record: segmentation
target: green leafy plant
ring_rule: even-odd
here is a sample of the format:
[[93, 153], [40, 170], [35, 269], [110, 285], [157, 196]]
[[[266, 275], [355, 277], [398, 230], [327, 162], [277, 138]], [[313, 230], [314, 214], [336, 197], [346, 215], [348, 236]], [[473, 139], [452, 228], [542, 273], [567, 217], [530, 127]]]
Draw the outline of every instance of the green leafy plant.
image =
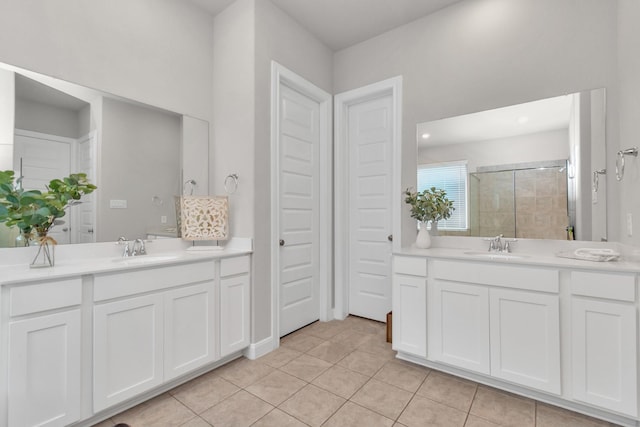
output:
[[34, 231], [39, 236], [45, 236], [58, 218], [62, 218], [66, 213], [67, 207], [80, 203], [81, 197], [94, 191], [97, 187], [89, 182], [85, 173], [72, 174], [65, 178], [51, 180], [46, 191], [34, 190], [25, 190], [21, 187], [19, 179], [15, 179], [14, 171], [0, 171], [0, 223], [6, 223], [8, 227], [17, 226], [23, 235], [32, 236]]
[[448, 219], [454, 210], [453, 202], [446, 197], [446, 191], [441, 189], [436, 189], [434, 186], [421, 192], [416, 192], [409, 189], [405, 190], [405, 202], [411, 206], [411, 217], [425, 223], [430, 221], [435, 222]]

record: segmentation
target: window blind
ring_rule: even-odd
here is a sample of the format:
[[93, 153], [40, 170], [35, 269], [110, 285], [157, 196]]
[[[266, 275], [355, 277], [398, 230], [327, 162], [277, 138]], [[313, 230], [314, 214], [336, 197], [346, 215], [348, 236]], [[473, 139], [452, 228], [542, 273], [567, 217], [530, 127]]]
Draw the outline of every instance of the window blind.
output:
[[445, 230], [466, 230], [468, 227], [468, 215], [467, 211], [468, 203], [468, 184], [467, 161], [460, 161], [458, 162], [453, 162], [423, 165], [418, 165], [417, 176], [417, 181], [418, 193], [433, 187], [444, 190], [448, 199], [453, 201], [454, 211], [449, 219], [438, 222], [438, 228]]

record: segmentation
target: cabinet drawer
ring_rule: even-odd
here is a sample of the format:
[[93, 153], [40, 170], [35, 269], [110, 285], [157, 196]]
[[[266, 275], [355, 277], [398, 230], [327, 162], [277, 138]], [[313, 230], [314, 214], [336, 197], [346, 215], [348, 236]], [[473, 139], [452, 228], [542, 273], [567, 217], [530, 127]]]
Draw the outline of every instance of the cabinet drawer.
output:
[[393, 272], [398, 274], [402, 274], [418, 276], [427, 276], [427, 259], [423, 257], [413, 257], [393, 256]]
[[241, 257], [228, 258], [222, 259], [220, 266], [220, 277], [226, 277], [241, 274], [248, 274], [250, 270], [250, 264], [248, 256], [239, 256]]
[[18, 286], [12, 287], [10, 291], [10, 316], [16, 316], [77, 305], [81, 304], [82, 286], [81, 277], [69, 279]]
[[210, 260], [205, 262], [196, 262], [157, 268], [150, 268], [110, 274], [96, 275], [94, 279], [94, 301], [101, 301], [136, 294], [161, 290], [172, 287], [212, 280], [215, 278], [215, 262]]
[[555, 293], [559, 293], [559, 271], [554, 269], [537, 268], [533, 267], [500, 265], [493, 263], [481, 263], [435, 260], [433, 264], [432, 274], [434, 278], [445, 280], [521, 289]]
[[586, 296], [624, 301], [634, 302], [636, 297], [635, 286], [635, 275], [631, 274], [621, 274], [573, 271], [571, 274], [571, 290], [572, 294]]

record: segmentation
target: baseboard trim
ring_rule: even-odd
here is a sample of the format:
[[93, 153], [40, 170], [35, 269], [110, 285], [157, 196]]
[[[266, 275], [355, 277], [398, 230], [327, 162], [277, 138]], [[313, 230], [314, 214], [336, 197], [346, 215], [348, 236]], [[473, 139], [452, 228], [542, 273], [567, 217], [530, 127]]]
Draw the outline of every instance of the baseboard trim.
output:
[[250, 360], [254, 360], [258, 358], [267, 354], [275, 349], [275, 345], [274, 341], [272, 337], [268, 337], [256, 343], [249, 344], [249, 347], [244, 350], [244, 356]]

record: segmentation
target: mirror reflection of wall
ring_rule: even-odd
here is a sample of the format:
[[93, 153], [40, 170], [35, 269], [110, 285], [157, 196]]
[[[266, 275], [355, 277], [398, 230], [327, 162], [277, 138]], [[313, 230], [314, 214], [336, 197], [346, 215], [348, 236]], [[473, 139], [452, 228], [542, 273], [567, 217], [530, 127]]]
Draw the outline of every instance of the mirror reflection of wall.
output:
[[[600, 185], [597, 192], [590, 183], [592, 171], [605, 168], [604, 113], [604, 88], [472, 114], [417, 124], [418, 154], [418, 190], [432, 185], [420, 178], [422, 169], [458, 163], [466, 163], [468, 183], [445, 182], [445, 191], [458, 197], [464, 197], [468, 218], [466, 227], [438, 224], [440, 234], [485, 237], [503, 234], [509, 237], [557, 239], [568, 239], [567, 227], [572, 227], [576, 238], [583, 240], [606, 240], [606, 175], [600, 177]], [[460, 186], [467, 186], [460, 196]]]
[[[11, 102], [2, 102], [0, 121], [0, 163], [6, 169], [22, 172], [24, 188], [44, 190], [50, 180], [78, 172], [86, 172], [92, 182], [98, 186], [98, 190], [83, 199], [83, 203], [70, 209], [60, 223], [52, 228], [52, 235], [60, 244], [114, 241], [122, 234], [130, 238], [146, 237], [147, 233], [169, 230], [176, 234], [176, 222], [173, 198], [181, 192], [182, 157], [181, 140], [187, 138], [193, 146], [195, 140], [200, 151], [207, 149], [208, 124], [204, 122], [203, 130], [194, 136], [191, 125], [184, 128], [182, 115], [109, 95], [48, 77], [6, 66], [0, 75], [1, 98]], [[0, 247], [14, 247], [17, 231], [0, 224]], [[206, 184], [206, 179], [198, 177], [197, 181]], [[196, 158], [207, 158], [200, 153]]]

